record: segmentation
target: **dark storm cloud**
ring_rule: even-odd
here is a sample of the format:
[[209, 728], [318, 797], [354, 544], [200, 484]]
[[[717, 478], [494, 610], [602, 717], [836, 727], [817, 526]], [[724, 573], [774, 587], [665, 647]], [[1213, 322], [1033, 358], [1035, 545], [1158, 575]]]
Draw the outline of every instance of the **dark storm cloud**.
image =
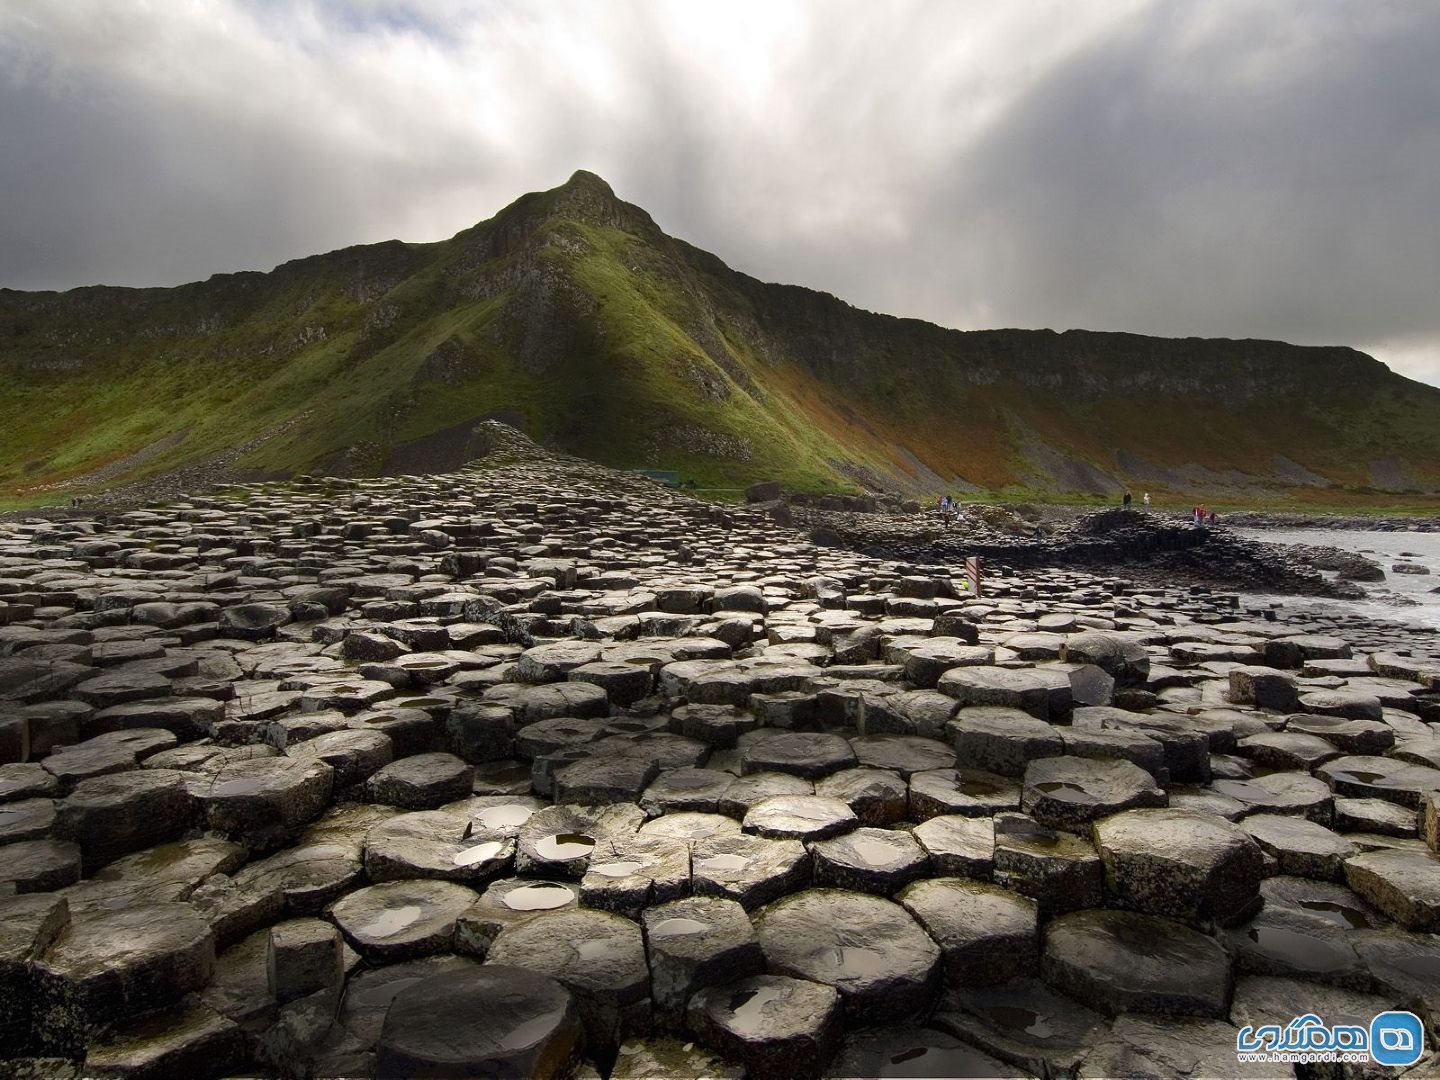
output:
[[1061, 67], [964, 156], [966, 181], [958, 199], [944, 192], [929, 207], [944, 231], [974, 229], [982, 252], [1005, 253], [994, 274], [994, 303], [1032, 322], [1042, 311], [1059, 324], [1104, 323], [1151, 332], [1284, 336], [1312, 341], [1369, 341], [1388, 335], [1434, 334], [1439, 326], [1431, 297], [1440, 263], [1440, 226], [1433, 179], [1440, 167], [1440, 10], [1428, 4], [1250, 4], [1245, 19], [1219, 19], [1207, 5], [1163, 5]]
[[1440, 270], [1440, 216], [1433, 212], [1434, 177], [1440, 173], [1440, 7], [1420, 2], [1212, 2], [806, 3], [607, 2], [198, 0], [190, 4], [0, 2], [0, 285], [56, 288], [97, 281], [164, 285], [387, 237], [434, 240], [479, 221], [522, 192], [559, 183], [577, 166], [597, 170], [668, 229], [755, 275], [829, 290], [860, 305], [959, 326], [1066, 326], [1355, 344], [1418, 376], [1440, 381], [1440, 307], [1430, 298]]

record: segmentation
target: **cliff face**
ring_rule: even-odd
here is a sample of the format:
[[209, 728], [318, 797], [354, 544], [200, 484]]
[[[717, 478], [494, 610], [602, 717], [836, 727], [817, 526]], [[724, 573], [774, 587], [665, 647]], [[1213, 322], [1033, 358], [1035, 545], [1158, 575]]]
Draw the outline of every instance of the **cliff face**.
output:
[[1022, 330], [956, 331], [859, 310], [825, 293], [757, 281], [660, 230], [642, 209], [618, 200], [601, 178], [579, 172], [561, 188], [524, 196], [493, 218], [438, 244], [373, 244], [290, 262], [271, 272], [224, 275], [172, 289], [82, 288], [63, 293], [0, 292], [0, 497], [69, 490], [221, 458], [230, 468], [274, 475], [314, 470], [366, 472], [454, 465], [475, 419], [494, 415], [520, 424], [536, 439], [613, 465], [672, 469], [705, 485], [729, 486], [764, 477], [807, 489], [864, 484], [919, 491], [980, 486], [1056, 491], [1116, 491], [1125, 484], [1195, 493], [1430, 491], [1440, 486], [1440, 390], [1409, 382], [1354, 349], [1297, 347], [1277, 342], [1150, 338], [1127, 334]]

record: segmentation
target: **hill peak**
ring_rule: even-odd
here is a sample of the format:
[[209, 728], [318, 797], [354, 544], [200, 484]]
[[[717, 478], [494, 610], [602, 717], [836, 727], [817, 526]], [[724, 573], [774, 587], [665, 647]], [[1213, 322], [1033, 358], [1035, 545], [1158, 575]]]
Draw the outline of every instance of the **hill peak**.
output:
[[564, 184], [540, 195], [540, 204], [549, 212], [592, 223], [617, 226], [632, 231], [646, 232], [654, 228], [653, 221], [642, 208], [626, 202], [618, 197], [607, 181], [592, 171], [581, 169], [575, 171]]
[[[626, 468], [660, 468], [717, 488], [769, 479], [802, 491], [869, 486], [928, 492], [988, 487], [1013, 493], [1167, 491], [1218, 499], [1226, 493], [1359, 501], [1386, 492], [1440, 492], [1440, 390], [1405, 382], [1353, 350], [1072, 331], [960, 331], [868, 313], [824, 293], [770, 284], [731, 270], [717, 257], [667, 235], [642, 207], [617, 196], [605, 178], [581, 168], [557, 186], [527, 194], [446, 242], [367, 245], [289, 263], [270, 274], [233, 275], [172, 290], [81, 290], [69, 295], [0, 292], [0, 495], [81, 491], [111, 477], [229, 460], [249, 473], [404, 471], [470, 452], [474, 425], [485, 417], [509, 417], [539, 443]], [[85, 439], [75, 439], [77, 402], [84, 402]]]
[[584, 169], [577, 169], [562, 186], [562, 190], [588, 193], [605, 196], [614, 199], [616, 195], [609, 183], [597, 174]]

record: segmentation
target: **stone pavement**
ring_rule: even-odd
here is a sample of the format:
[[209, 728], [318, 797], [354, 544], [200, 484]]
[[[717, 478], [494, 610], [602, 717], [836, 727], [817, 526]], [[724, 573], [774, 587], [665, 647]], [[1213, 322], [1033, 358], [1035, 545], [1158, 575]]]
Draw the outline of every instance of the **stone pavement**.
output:
[[1057, 569], [990, 581], [981, 600], [960, 590], [957, 566], [889, 562], [814, 543], [755, 509], [711, 506], [513, 440], [489, 461], [449, 476], [259, 485], [104, 519], [0, 526], [0, 1052], [20, 1074], [125, 1076], [706, 1075], [1291, 1076], [1290, 1067], [1237, 1064], [1236, 1026], [1412, 1008], [1440, 1031], [1440, 661], [1387, 631], [1359, 627], [1351, 641], [1196, 590], [1137, 592], [1112, 580]]

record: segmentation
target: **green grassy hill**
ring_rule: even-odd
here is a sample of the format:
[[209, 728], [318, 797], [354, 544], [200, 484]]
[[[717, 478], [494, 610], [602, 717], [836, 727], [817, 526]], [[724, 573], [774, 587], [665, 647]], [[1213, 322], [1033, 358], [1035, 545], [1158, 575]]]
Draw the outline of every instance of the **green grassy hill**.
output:
[[559, 189], [524, 196], [489, 220], [438, 244], [373, 244], [171, 289], [82, 288], [63, 293], [0, 292], [0, 501], [68, 495], [205, 460], [245, 476], [315, 472], [369, 473], [454, 465], [474, 420], [494, 415], [524, 428], [535, 440], [616, 466], [673, 469], [705, 486], [726, 487], [764, 478], [809, 491], [880, 485], [920, 492], [973, 487], [1018, 493], [1115, 492], [1125, 483], [1159, 492], [1274, 496], [1336, 503], [1440, 490], [1440, 390], [1405, 380], [1355, 350], [1252, 341], [1173, 340], [1116, 334], [1011, 330], [960, 332], [861, 311], [823, 293], [759, 282], [661, 231], [642, 209], [619, 201], [602, 179], [582, 171]]

